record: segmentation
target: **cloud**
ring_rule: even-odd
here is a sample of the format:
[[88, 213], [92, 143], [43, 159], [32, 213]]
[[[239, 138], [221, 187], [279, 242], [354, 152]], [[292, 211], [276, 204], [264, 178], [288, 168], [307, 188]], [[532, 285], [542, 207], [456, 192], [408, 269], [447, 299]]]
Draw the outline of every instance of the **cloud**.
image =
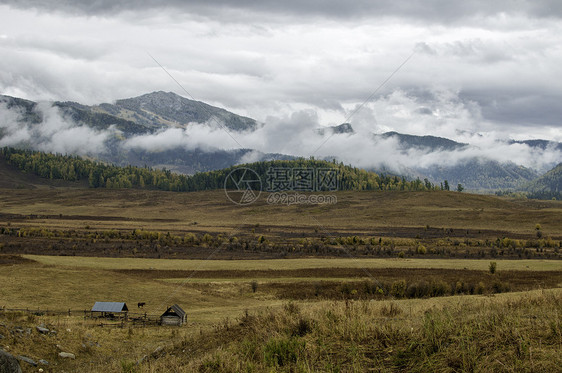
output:
[[[413, 170], [441, 166], [452, 166], [475, 159], [498, 161], [502, 163], [510, 162], [541, 171], [546, 171], [562, 160], [562, 152], [556, 148], [536, 149], [525, 144], [511, 143], [509, 134], [492, 130], [481, 131], [485, 126], [478, 103], [465, 99], [457, 92], [444, 89], [406, 91], [397, 89], [387, 94], [382, 95], [363, 107], [351, 120], [355, 133], [332, 135], [331, 131], [318, 131], [322, 126], [318, 113], [311, 109], [302, 109], [289, 114], [268, 117], [263, 125], [253, 132], [227, 132], [214, 121], [202, 124], [192, 123], [182, 128], [168, 128], [152, 134], [131, 136], [120, 142], [113, 141], [119, 133], [114, 129], [99, 131], [65, 119], [56, 108], [46, 103], [39, 104], [35, 109], [44, 120], [38, 124], [28, 124], [20, 122], [24, 113], [12, 109], [8, 110], [5, 104], [0, 107], [0, 130], [3, 136], [0, 140], [0, 146], [25, 146], [44, 151], [104, 157], [109, 140], [121, 152], [132, 150], [159, 152], [179, 149], [208, 151], [250, 149], [237, 163], [248, 163], [263, 159], [268, 152], [300, 157], [333, 158], [351, 165], [368, 169], [386, 169], [399, 174], [411, 174]], [[451, 138], [470, 145], [452, 150], [417, 148], [404, 148], [395, 137], [384, 138], [374, 135], [393, 130], [406, 134], [431, 135]], [[343, 109], [348, 113], [355, 112], [355, 105]]]
[[83, 0], [73, 1], [49, 0], [44, 1], [34, 0], [4, 0], [3, 3], [23, 9], [35, 9], [92, 15], [113, 16], [120, 13], [128, 13], [135, 9], [154, 12], [160, 12], [168, 10], [182, 14], [199, 14], [211, 18], [221, 16], [230, 19], [246, 19], [265, 14], [277, 16], [306, 17], [321, 17], [339, 19], [358, 19], [368, 17], [374, 14], [380, 17], [401, 17], [447, 23], [470, 18], [502, 14], [521, 13], [543, 18], [562, 16], [562, 5], [555, 0], [523, 0], [516, 3], [508, 0], [498, 0], [493, 2], [481, 0], [468, 0], [461, 2], [445, 2], [438, 0], [413, 0], [406, 3], [389, 0], [372, 1], [364, 0], [345, 2], [334, 0], [317, 0], [307, 1], [289, 0], [281, 2], [272, 0], [247, 0], [234, 2], [229, 0], [193, 0], [188, 2], [180, 0], [173, 0], [163, 3], [157, 0], [123, 1], [100, 0], [95, 2]]
[[[269, 116], [262, 127], [251, 133], [228, 133], [212, 123], [205, 125], [191, 124], [184, 129], [172, 128], [158, 133], [130, 138], [125, 144], [126, 148], [144, 149], [149, 151], [168, 150], [176, 148], [213, 150], [252, 149], [239, 163], [253, 162], [262, 159], [265, 153], [277, 153], [295, 156], [337, 159], [356, 166], [371, 169], [389, 169], [399, 173], [410, 173], [412, 169], [428, 168], [434, 166], [451, 166], [474, 159], [494, 160], [502, 163], [511, 162], [538, 170], [544, 171], [562, 160], [562, 152], [552, 147], [542, 150], [523, 144], [511, 143], [508, 134], [492, 131], [480, 132], [482, 119], [478, 104], [464, 100], [455, 92], [440, 90], [409, 93], [398, 89], [390, 94], [381, 97], [359, 112], [352, 122], [355, 133], [331, 135], [331, 131], [318, 132], [321, 127], [317, 113], [309, 108], [279, 117]], [[454, 150], [410, 148], [405, 150], [396, 137], [382, 138], [373, 135], [392, 130], [407, 134], [430, 135], [452, 138], [470, 145]]]
[[[376, 132], [395, 130], [408, 133], [456, 136], [458, 131], [509, 133], [512, 137], [561, 139], [561, 116], [562, 86], [552, 83], [554, 78], [562, 75], [562, 40], [561, 5], [555, 1], [481, 1], [445, 2], [436, 0], [403, 2], [389, 1], [258, 1], [128, 1], [22, 1], [2, 1], [0, 8], [1, 35], [0, 40], [0, 93], [36, 100], [56, 100], [95, 104], [161, 90], [185, 94], [176, 84], [146, 53], [153, 55], [181, 85], [197, 99], [263, 121], [291, 122], [292, 113], [313, 112], [319, 125], [339, 125], [415, 50], [415, 55], [378, 93], [374, 100], [352, 117], [354, 127], [364, 127]], [[452, 99], [436, 99], [429, 96], [435, 92], [454, 92]], [[274, 148], [286, 148], [267, 138], [263, 139]], [[238, 146], [226, 137], [224, 146]]]
[[39, 124], [32, 124], [23, 122], [23, 113], [13, 109], [8, 109], [6, 103], [0, 103], [0, 130], [3, 135], [0, 139], [0, 147], [9, 146], [17, 147], [22, 146], [48, 152], [66, 154], [75, 154], [85, 156], [98, 156], [107, 150], [105, 145], [107, 140], [116, 134], [115, 130], [111, 128], [105, 131], [97, 131], [87, 126], [78, 124], [64, 118], [57, 108], [47, 103], [38, 104], [35, 110], [43, 119]]

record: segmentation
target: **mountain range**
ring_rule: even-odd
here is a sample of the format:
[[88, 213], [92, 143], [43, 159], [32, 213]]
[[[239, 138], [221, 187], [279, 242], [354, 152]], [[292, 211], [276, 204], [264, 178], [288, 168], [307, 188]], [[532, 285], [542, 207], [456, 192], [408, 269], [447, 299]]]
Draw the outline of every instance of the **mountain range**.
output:
[[[180, 173], [191, 174], [198, 172], [226, 168], [236, 164], [254, 161], [295, 159], [295, 155], [262, 152], [254, 149], [227, 149], [202, 147], [190, 148], [182, 146], [160, 147], [123, 147], [124, 142], [137, 136], [155, 135], [170, 129], [182, 130], [202, 126], [221, 128], [235, 134], [253, 133], [265, 125], [257, 121], [199, 101], [191, 100], [170, 92], [159, 91], [132, 98], [118, 100], [114, 103], [105, 103], [89, 106], [74, 102], [53, 102], [48, 104], [57, 109], [63, 120], [98, 131], [112, 131], [105, 141], [104, 150], [92, 156], [100, 160], [123, 166], [129, 164], [139, 166], [163, 167]], [[437, 184], [447, 179], [450, 185], [463, 184], [467, 189], [480, 190], [515, 189], [543, 190], [537, 185], [542, 183], [537, 179], [546, 171], [523, 166], [512, 162], [503, 162], [481, 157], [473, 157], [450, 165], [445, 162], [427, 166], [421, 165], [396, 168], [384, 164], [369, 169], [381, 173], [404, 175], [411, 179], [424, 177]], [[394, 151], [406, 154], [414, 150], [434, 154], [459, 152], [469, 148], [470, 144], [435, 136], [420, 136], [391, 132], [371, 134], [374, 153], [378, 143], [392, 139], [399, 145]], [[18, 125], [30, 127], [30, 133], [46, 119], [39, 103], [14, 97], [0, 95], [0, 106], [17, 114]], [[562, 154], [562, 143], [545, 140], [528, 140], [518, 141], [510, 140], [508, 144], [526, 145], [533, 151], [539, 152], [548, 149]], [[320, 136], [329, 135], [335, 138], [358, 135], [350, 122], [336, 126], [317, 128], [314, 132]], [[0, 144], [41, 149], [40, 145], [31, 140], [15, 143], [1, 139], [7, 135], [8, 123], [0, 124]], [[559, 172], [554, 172], [555, 177], [559, 177]], [[562, 160], [558, 159], [551, 167]]]

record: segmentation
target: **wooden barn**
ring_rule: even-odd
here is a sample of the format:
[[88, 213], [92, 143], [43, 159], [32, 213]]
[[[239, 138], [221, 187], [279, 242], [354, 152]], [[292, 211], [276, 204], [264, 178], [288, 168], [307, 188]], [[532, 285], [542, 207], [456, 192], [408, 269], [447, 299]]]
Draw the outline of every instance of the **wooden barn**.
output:
[[101, 317], [115, 318], [122, 317], [127, 319], [128, 313], [128, 309], [127, 305], [123, 302], [95, 302], [95, 303], [91, 310], [91, 315], [92, 317], [96, 316]]
[[187, 320], [187, 316], [185, 312], [179, 305], [175, 304], [170, 307], [161, 315], [160, 320], [160, 325], [165, 325], [182, 326]]

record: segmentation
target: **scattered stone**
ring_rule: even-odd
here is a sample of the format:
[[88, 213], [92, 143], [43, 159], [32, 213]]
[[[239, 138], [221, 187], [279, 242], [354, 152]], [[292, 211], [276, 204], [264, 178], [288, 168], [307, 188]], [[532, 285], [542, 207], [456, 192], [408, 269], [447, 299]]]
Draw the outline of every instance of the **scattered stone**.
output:
[[14, 333], [23, 334], [25, 332], [24, 329], [19, 328], [15, 328], [13, 331]]
[[85, 341], [85, 343], [83, 343], [83, 347], [86, 348], [86, 346], [93, 347], [101, 347], [101, 346], [98, 342], [90, 341]]
[[22, 371], [19, 363], [17, 359], [12, 355], [8, 353], [1, 349], [0, 350], [0, 373], [22, 373]]
[[38, 361], [39, 363], [40, 364], [47, 366], [49, 365], [49, 362], [43, 359], [41, 359]]
[[40, 333], [43, 334], [47, 334], [51, 331], [50, 330], [44, 327], [40, 326], [36, 326], [36, 330]]
[[62, 358], [66, 358], [75, 359], [75, 355], [71, 353], [65, 352], [61, 352], [57, 355]]
[[21, 356], [17, 356], [17, 359], [33, 366], [37, 366], [37, 362], [36, 362], [32, 359], [28, 357], [20, 355]]
[[158, 347], [153, 351], [152, 355], [155, 356], [159, 355], [163, 350], [163, 348], [164, 347], [160, 346]]

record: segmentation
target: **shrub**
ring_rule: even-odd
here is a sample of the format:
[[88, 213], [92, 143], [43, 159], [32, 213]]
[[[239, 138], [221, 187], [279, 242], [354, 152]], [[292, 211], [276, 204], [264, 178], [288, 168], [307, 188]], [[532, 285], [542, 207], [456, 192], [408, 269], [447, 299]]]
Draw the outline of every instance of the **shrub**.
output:
[[437, 282], [432, 283], [431, 288], [431, 296], [442, 296], [446, 295], [448, 289], [448, 285], [443, 281], [442, 280]]
[[485, 290], [485, 286], [483, 282], [479, 282], [475, 289], [475, 293], [478, 294], [483, 294]]
[[256, 293], [258, 288], [258, 282], [254, 280], [254, 281], [251, 282], [251, 288], [253, 293]]
[[404, 297], [406, 293], [407, 286], [406, 282], [403, 278], [402, 280], [395, 281], [392, 285], [391, 290], [391, 295], [397, 298], [404, 298]]
[[305, 342], [296, 337], [291, 337], [287, 338], [274, 338], [269, 340], [264, 347], [264, 359], [267, 366], [276, 367], [284, 367], [296, 363], [300, 356], [302, 356], [305, 348]]
[[506, 283], [499, 281], [495, 281], [492, 285], [492, 291], [495, 293], [509, 292], [510, 291], [510, 287], [508, 283]]
[[310, 332], [312, 331], [312, 324], [308, 319], [300, 318], [299, 319], [299, 320], [293, 328], [292, 332], [292, 336], [296, 336], [300, 337], [304, 336]]
[[490, 262], [489, 267], [489, 271], [492, 275], [493, 274], [496, 272], [497, 267], [497, 263], [495, 262]]

